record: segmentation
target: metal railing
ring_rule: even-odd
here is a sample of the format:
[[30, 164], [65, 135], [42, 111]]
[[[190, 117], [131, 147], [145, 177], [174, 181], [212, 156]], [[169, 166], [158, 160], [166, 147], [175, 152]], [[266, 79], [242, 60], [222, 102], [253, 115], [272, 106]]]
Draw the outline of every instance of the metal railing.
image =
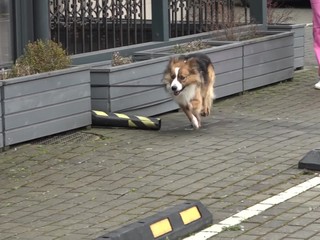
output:
[[234, 0], [171, 0], [169, 3], [169, 11], [170, 33], [170, 37], [176, 37], [180, 36], [193, 34], [215, 30], [220, 28], [221, 24], [228, 22], [234, 21]]
[[53, 39], [62, 43], [69, 53], [73, 54], [111, 48], [139, 43], [148, 41], [146, 31], [146, 24], [147, 18], [146, 13], [147, 9], [146, 0], [123, 1], [115, 0], [110, 1], [106, 0], [50, 0], [51, 35]]
[[[50, 10], [51, 32], [52, 39], [61, 43], [67, 50], [71, 54], [81, 53], [124, 46], [152, 41], [152, 0], [50, 0]], [[213, 30], [219, 28], [220, 23], [226, 21], [232, 21], [233, 17], [234, 4], [234, 0], [168, 0], [168, 13], [169, 33], [170, 38], [175, 37], [193, 34]]]

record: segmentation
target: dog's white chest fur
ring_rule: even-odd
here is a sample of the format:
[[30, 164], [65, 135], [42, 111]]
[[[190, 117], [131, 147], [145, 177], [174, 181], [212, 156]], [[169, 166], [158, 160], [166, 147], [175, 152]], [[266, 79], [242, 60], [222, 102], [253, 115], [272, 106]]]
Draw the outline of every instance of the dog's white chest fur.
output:
[[196, 90], [196, 85], [193, 84], [193, 85], [186, 86], [184, 90], [177, 96], [173, 95], [174, 100], [180, 105], [185, 106], [187, 106], [192, 99], [194, 98]]

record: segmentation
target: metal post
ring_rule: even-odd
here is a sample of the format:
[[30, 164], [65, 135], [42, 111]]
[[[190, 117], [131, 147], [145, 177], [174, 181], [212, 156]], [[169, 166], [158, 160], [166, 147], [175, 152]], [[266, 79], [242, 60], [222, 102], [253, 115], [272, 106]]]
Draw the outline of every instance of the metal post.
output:
[[249, 0], [250, 8], [250, 14], [251, 20], [252, 20], [257, 24], [263, 24], [266, 28], [267, 26], [267, 0]]
[[15, 0], [13, 5], [14, 11], [14, 20], [15, 49], [15, 58], [17, 58], [24, 53], [23, 52], [23, 51], [27, 43], [34, 40], [33, 21], [33, 4], [32, 0]]
[[152, 40], [155, 41], [168, 41], [169, 39], [169, 26], [168, 5], [168, 0], [152, 0]]
[[34, 24], [34, 38], [35, 40], [40, 39], [46, 40], [51, 39], [50, 28], [50, 17], [49, 4], [49, 0], [33, 0]]

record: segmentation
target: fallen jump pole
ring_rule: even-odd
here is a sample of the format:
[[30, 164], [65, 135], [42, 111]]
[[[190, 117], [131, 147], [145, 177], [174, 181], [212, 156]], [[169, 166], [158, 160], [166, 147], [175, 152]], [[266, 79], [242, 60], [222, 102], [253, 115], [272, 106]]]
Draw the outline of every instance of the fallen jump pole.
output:
[[161, 119], [159, 118], [152, 118], [141, 116], [129, 115], [121, 113], [108, 113], [101, 111], [96, 110], [92, 110], [92, 124], [96, 126], [120, 127], [124, 127], [141, 129], [148, 130], [160, 130], [161, 126]]

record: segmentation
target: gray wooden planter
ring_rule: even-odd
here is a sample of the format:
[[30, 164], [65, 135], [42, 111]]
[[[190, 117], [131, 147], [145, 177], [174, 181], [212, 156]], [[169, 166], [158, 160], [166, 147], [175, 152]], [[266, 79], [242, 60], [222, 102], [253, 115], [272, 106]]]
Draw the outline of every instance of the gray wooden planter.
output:
[[[178, 109], [178, 105], [174, 103], [161, 84], [163, 73], [168, 63], [169, 58], [173, 55], [172, 51], [173, 45], [150, 49], [135, 52], [134, 55], [139, 61], [134, 63], [115, 67], [112, 67], [109, 61], [91, 68], [91, 84], [92, 106], [93, 110], [101, 110], [107, 112], [116, 112], [147, 116], [153, 116]], [[264, 32], [265, 36], [250, 40], [234, 42], [216, 42], [207, 40], [216, 46], [211, 48], [200, 50], [211, 58], [216, 70], [216, 82], [215, 87], [216, 97], [219, 98], [288, 79], [293, 77], [293, 32]]]
[[305, 33], [305, 24], [278, 24], [276, 25], [268, 25], [268, 29], [272, 31], [290, 31], [294, 33], [294, 68], [296, 69], [300, 69], [304, 67], [304, 53]]
[[1, 149], [4, 145], [3, 140], [4, 140], [3, 137], [3, 114], [2, 107], [3, 103], [2, 99], [3, 85], [1, 81], [0, 84], [0, 151]]
[[3, 81], [3, 107], [4, 145], [6, 146], [50, 135], [69, 130], [86, 126], [91, 125], [91, 109], [90, 86], [90, 72], [88, 67], [73, 67], [73, 68], [45, 73], [10, 79]]
[[168, 63], [169, 57], [161, 57], [159, 58], [146, 60], [124, 65], [113, 67], [109, 64], [102, 66], [91, 68], [91, 83], [92, 105], [92, 109], [97, 110], [101, 110], [107, 112], [116, 112], [123, 113], [146, 116], [153, 116], [178, 109], [177, 104], [173, 102], [162, 84], [163, 72]]
[[[211, 48], [203, 49], [196, 52], [199, 53], [203, 53], [207, 55], [211, 60], [214, 65], [216, 73], [215, 92], [216, 98], [219, 98], [234, 94], [236, 93], [243, 92], [243, 72], [242, 67], [243, 63], [242, 52], [242, 43], [238, 42], [220, 41], [213, 41], [207, 40], [206, 43], [212, 46]], [[156, 48], [138, 52], [135, 55], [139, 57], [146, 56], [152, 57], [165, 56], [170, 56], [174, 55], [173, 50], [174, 46], [165, 46], [167, 47]]]
[[293, 45], [294, 41], [293, 36], [293, 32], [266, 32], [266, 34], [272, 34], [254, 39], [243, 41], [243, 55], [244, 63], [243, 61], [244, 81], [244, 90], [248, 90], [274, 83], [293, 78], [294, 66], [294, 50]]

